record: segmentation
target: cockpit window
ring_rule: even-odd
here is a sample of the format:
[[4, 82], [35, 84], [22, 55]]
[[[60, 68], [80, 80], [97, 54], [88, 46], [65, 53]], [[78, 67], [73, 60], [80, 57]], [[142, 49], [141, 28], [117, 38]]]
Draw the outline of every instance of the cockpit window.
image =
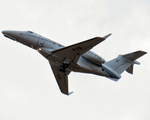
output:
[[26, 32], [33, 33], [32, 31], [28, 31]]

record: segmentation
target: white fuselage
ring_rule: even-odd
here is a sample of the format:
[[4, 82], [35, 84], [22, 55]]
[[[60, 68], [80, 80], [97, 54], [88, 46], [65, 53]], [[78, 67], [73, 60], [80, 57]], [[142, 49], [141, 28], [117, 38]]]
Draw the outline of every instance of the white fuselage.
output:
[[[64, 46], [55, 42], [40, 35], [31, 31], [3, 31], [2, 33], [7, 37], [11, 39], [19, 42], [27, 46], [36, 50], [41, 54], [47, 59], [55, 64], [62, 65], [63, 63], [57, 59], [60, 56], [53, 56], [51, 52], [59, 49], [64, 48]], [[71, 62], [70, 67], [66, 68], [70, 71], [81, 72], [86, 73], [90, 73], [103, 76], [109, 77], [109, 76], [102, 68], [102, 63], [106, 62], [105, 61], [105, 60], [96, 54], [91, 51], [89, 51], [82, 55], [81, 55], [76, 65], [72, 63]]]

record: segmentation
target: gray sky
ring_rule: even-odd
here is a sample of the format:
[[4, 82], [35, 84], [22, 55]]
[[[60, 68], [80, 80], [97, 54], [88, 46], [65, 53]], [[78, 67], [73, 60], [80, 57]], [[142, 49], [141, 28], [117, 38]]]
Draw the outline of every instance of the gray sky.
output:
[[[60, 93], [59, 89], [47, 60], [42, 57], [38, 52], [18, 43], [5, 38], [1, 33], [0, 38], [0, 57], [1, 61], [0, 66], [0, 120], [48, 120], [52, 119], [59, 120], [122, 120], [150, 120], [150, 58], [149, 53], [138, 60], [141, 64], [140, 66], [136, 65], [134, 67], [134, 76], [124, 72], [121, 78], [118, 82], [114, 82], [106, 78], [88, 74], [74, 73], [72, 72], [69, 76], [69, 89], [75, 93], [70, 96], [66, 96]], [[81, 0], [34, 0], [0, 0], [0, 30], [30, 30], [38, 33], [57, 42], [66, 46], [72, 44], [97, 36], [103, 36], [112, 32], [112, 36], [102, 43], [91, 49], [106, 60], [114, 59], [119, 54], [123, 54], [139, 50], [150, 51], [150, 13], [150, 0]]]

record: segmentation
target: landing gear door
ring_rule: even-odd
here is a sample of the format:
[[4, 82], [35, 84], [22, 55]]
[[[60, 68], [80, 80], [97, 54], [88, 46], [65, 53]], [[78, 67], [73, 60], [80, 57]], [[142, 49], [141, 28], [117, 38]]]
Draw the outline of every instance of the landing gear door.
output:
[[41, 38], [40, 37], [37, 43], [37, 44], [39, 47], [43, 47], [45, 42], [45, 40]]

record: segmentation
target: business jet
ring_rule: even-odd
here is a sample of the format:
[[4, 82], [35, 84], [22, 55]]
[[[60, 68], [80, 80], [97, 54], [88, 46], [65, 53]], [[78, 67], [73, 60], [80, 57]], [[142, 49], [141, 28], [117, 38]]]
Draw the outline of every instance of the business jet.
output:
[[123, 55], [118, 55], [118, 57], [109, 61], [106, 61], [101, 57], [95, 53], [91, 51], [90, 51], [93, 47], [102, 42], [110, 36], [112, 34], [109, 34], [103, 37], [95, 37], [88, 40], [71, 45], [66, 47], [51, 40], [34, 32], [30, 31], [21, 31], [5, 30], [1, 32], [5, 35], [4, 36], [10, 39], [21, 43], [31, 48], [36, 50], [43, 56], [48, 60], [53, 72], [61, 92], [66, 95], [70, 95], [72, 92], [69, 93], [68, 84], [68, 76], [71, 72], [71, 71], [75, 72], [88, 73], [106, 77], [114, 81], [118, 81], [121, 77], [121, 74], [126, 70], [128, 73], [133, 74], [133, 66], [135, 64], [141, 64], [135, 60], [137, 59], [147, 53], [148, 52], [141, 51], [141, 50], [127, 54]]

